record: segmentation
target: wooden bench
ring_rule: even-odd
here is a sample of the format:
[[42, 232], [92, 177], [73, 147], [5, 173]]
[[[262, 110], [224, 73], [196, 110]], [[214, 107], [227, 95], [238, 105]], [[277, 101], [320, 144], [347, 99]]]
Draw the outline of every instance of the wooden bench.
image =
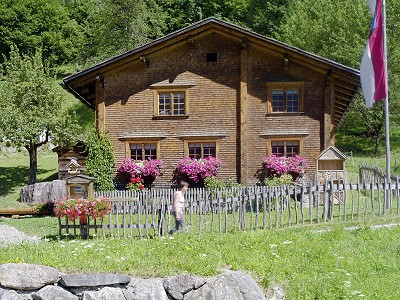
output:
[[0, 216], [2, 216], [14, 218], [18, 218], [19, 216], [26, 215], [47, 215], [48, 213], [43, 212], [39, 212], [39, 211], [33, 208], [29, 208], [23, 209], [25, 208], [22, 208], [18, 209], [4, 209], [0, 210]]

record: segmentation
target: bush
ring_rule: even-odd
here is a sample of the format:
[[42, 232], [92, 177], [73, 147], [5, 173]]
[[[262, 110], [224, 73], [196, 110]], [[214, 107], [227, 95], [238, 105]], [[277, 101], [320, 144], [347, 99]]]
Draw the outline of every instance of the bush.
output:
[[113, 148], [109, 139], [107, 133], [102, 134], [97, 131], [93, 131], [89, 137], [87, 141], [87, 145], [88, 155], [86, 162], [86, 168], [89, 174], [95, 178], [94, 187], [97, 190], [114, 190], [113, 178], [114, 180], [114, 164], [115, 158]]
[[266, 177], [263, 183], [266, 186], [272, 187], [274, 186], [291, 185], [293, 182], [293, 177], [289, 174], [283, 174], [280, 176], [275, 176], [267, 178]]

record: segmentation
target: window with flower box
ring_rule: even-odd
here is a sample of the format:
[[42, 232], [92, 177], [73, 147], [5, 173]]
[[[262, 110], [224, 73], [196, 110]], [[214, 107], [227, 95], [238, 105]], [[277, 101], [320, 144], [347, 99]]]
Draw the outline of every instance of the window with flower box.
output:
[[267, 84], [268, 93], [268, 113], [297, 113], [303, 111], [303, 82], [271, 82]]
[[137, 141], [130, 141], [126, 142], [126, 157], [130, 158], [134, 160], [139, 160], [158, 159], [159, 149], [159, 141], [147, 141], [143, 142]]
[[210, 157], [217, 157], [218, 149], [218, 145], [216, 141], [186, 141], [185, 144], [185, 157], [196, 159]]
[[279, 157], [292, 157], [298, 155], [302, 155], [303, 144], [303, 140], [301, 139], [297, 139], [293, 138], [293, 139], [288, 138], [286, 139], [271, 139], [267, 141], [267, 155], [271, 156], [273, 155]]
[[155, 88], [154, 95], [154, 115], [157, 117], [188, 117], [188, 108], [189, 98], [188, 87], [177, 87], [175, 88]]

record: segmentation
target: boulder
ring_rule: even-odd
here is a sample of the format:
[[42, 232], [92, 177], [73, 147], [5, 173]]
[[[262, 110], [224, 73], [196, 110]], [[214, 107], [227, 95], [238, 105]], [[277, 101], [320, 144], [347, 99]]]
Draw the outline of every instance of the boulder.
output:
[[9, 290], [1, 289], [0, 287], [0, 300], [24, 300], [23, 296], [18, 294], [18, 293], [13, 290]]
[[122, 285], [127, 285], [131, 281], [130, 277], [125, 275], [113, 274], [102, 273], [100, 274], [86, 274], [66, 275], [62, 275], [60, 279], [59, 283], [65, 287], [71, 288], [78, 287], [95, 287], [99, 286]]
[[[126, 300], [123, 293], [120, 289], [108, 287], [104, 287], [99, 291], [94, 291], [84, 292], [81, 299], [86, 300]], [[156, 299], [158, 298], [153, 298]]]
[[33, 293], [32, 296], [34, 300], [79, 300], [79, 297], [74, 295], [73, 294], [58, 286], [50, 285], [44, 287], [37, 292]]
[[4, 287], [19, 290], [34, 290], [42, 288], [46, 285], [53, 284], [58, 282], [60, 273], [54, 268], [47, 266], [31, 264], [21, 263], [18, 264], [14, 263], [9, 263], [7, 264], [0, 265], [0, 285]]
[[231, 299], [240, 300], [264, 300], [266, 299], [262, 291], [251, 276], [241, 271], [228, 271], [211, 280], [197, 290], [193, 290], [186, 294], [184, 298], [186, 300], [227, 300]]
[[180, 300], [184, 299], [184, 295], [190, 291], [198, 288], [206, 283], [206, 280], [191, 276], [187, 274], [183, 274], [177, 276], [171, 277], [164, 280], [163, 285], [166, 291], [173, 299]]
[[220, 281], [219, 280], [227, 282], [231, 282], [240, 289], [242, 295], [244, 300], [256, 300], [265, 299], [264, 293], [253, 278], [248, 274], [244, 272], [240, 271], [227, 271], [218, 277], [216, 281]]
[[150, 299], [165, 300], [169, 299], [163, 287], [162, 281], [159, 279], [139, 279], [133, 278], [124, 293], [126, 300], [146, 300]]
[[20, 201], [24, 203], [30, 203], [28, 204], [42, 202], [49, 200], [53, 202], [61, 198], [65, 198], [67, 195], [66, 186], [66, 182], [63, 180], [55, 180], [51, 182], [43, 182], [25, 186], [20, 191]]

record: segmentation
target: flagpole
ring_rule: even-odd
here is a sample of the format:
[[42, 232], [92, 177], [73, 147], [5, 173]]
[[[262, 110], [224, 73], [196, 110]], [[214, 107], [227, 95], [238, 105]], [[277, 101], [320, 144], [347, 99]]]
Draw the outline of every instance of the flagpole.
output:
[[383, 0], [382, 4], [383, 22], [382, 26], [383, 26], [384, 59], [385, 63], [386, 82], [387, 92], [386, 97], [384, 100], [384, 104], [385, 126], [385, 134], [386, 154], [386, 175], [387, 183], [390, 184], [391, 180], [390, 156], [390, 144], [389, 121], [389, 98], [388, 77], [387, 54], [386, 28], [386, 2], [387, 1]]

